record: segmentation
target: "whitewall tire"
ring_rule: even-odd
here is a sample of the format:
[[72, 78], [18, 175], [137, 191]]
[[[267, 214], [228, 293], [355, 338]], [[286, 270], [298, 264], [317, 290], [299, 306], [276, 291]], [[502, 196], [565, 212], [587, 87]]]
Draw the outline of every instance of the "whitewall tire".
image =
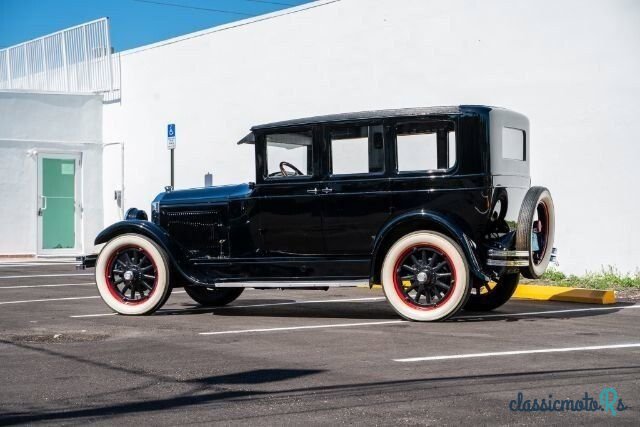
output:
[[419, 231], [403, 236], [389, 249], [382, 266], [382, 285], [387, 300], [397, 313], [407, 319], [417, 321], [435, 321], [442, 320], [458, 312], [464, 305], [469, 295], [469, 272], [467, 262], [460, 246], [447, 236], [432, 231]]
[[138, 234], [125, 234], [110, 240], [103, 248], [98, 257], [96, 264], [96, 283], [100, 294], [105, 303], [113, 310], [120, 314], [127, 315], [144, 315], [153, 313], [165, 303], [171, 291], [170, 282], [169, 266], [166, 255], [161, 247], [151, 240]]
[[[531, 279], [538, 279], [544, 274], [550, 262], [554, 242], [555, 228], [555, 210], [553, 201], [549, 190], [544, 187], [534, 186], [529, 189], [525, 196], [519, 214], [516, 235], [516, 250], [529, 252], [529, 265], [520, 269], [521, 274], [525, 277]], [[534, 245], [534, 238], [537, 243]]]

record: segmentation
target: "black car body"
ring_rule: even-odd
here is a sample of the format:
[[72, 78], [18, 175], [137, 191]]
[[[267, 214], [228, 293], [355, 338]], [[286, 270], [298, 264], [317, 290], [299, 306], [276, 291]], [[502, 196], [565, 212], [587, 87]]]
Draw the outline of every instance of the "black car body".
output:
[[[422, 229], [442, 234], [459, 246], [468, 265], [470, 294], [480, 294], [482, 286], [523, 270], [524, 275], [539, 276], [551, 258], [553, 235], [553, 205], [536, 202], [533, 209], [536, 219], [522, 218], [522, 207], [530, 188], [529, 157], [529, 121], [524, 115], [505, 109], [485, 106], [457, 106], [373, 111], [313, 117], [255, 126], [241, 142], [255, 145], [256, 182], [247, 184], [164, 191], [153, 200], [150, 222], [142, 211], [132, 210], [126, 220], [112, 225], [98, 235], [95, 244], [103, 244], [122, 234], [138, 234], [155, 242], [167, 256], [172, 286], [205, 287], [211, 289], [230, 287], [283, 288], [296, 287], [313, 288], [380, 283], [383, 261], [391, 246], [401, 237]], [[93, 258], [87, 257], [84, 264], [91, 265]], [[297, 163], [280, 160], [294, 158]]]

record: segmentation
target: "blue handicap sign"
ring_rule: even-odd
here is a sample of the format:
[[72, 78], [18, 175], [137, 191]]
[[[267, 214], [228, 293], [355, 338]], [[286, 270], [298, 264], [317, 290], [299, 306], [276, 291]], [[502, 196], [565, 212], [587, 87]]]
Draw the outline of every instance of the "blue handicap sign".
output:
[[174, 137], [176, 136], [175, 125], [176, 124], [168, 124], [167, 133], [167, 135], [169, 138]]

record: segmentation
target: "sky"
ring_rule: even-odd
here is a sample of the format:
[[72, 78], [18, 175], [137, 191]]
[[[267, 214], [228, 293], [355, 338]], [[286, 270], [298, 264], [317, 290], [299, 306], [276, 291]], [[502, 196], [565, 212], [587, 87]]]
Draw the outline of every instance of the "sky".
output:
[[110, 17], [111, 41], [116, 51], [121, 51], [250, 17], [267, 13], [310, 2], [309, 0], [0, 0], [0, 48], [6, 47], [76, 25], [102, 17]]

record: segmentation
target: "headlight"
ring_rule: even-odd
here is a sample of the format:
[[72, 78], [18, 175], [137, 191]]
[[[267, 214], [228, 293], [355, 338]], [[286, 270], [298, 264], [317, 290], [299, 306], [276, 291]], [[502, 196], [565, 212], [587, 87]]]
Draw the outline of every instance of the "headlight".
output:
[[159, 222], [159, 214], [160, 204], [158, 201], [154, 201], [151, 205], [151, 219], [153, 223], [158, 224]]
[[126, 211], [125, 218], [127, 220], [148, 220], [148, 216], [144, 210], [140, 210], [136, 208], [131, 208]]

